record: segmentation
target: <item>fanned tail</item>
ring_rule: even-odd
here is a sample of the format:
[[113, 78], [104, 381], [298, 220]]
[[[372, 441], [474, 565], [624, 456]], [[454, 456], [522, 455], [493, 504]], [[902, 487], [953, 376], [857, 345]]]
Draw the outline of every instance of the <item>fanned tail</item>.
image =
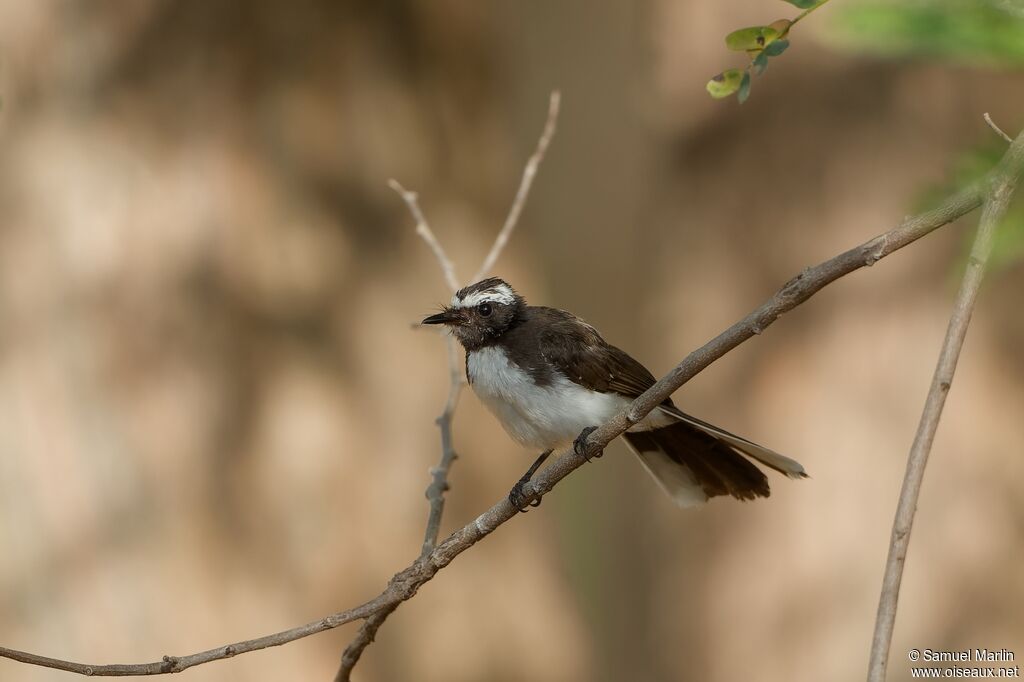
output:
[[670, 405], [662, 405], [659, 409], [664, 413], [690, 425], [726, 443], [731, 447], [757, 460], [763, 464], [793, 479], [809, 477], [804, 468], [799, 462], [751, 441], [731, 433], [697, 418], [687, 414]]
[[791, 478], [807, 477], [805, 470], [798, 462], [757, 444], [678, 411], [673, 406], [664, 406], [662, 411], [680, 420], [674, 424], [650, 430], [626, 432], [623, 436], [629, 446], [664, 490], [682, 507], [697, 506], [711, 497], [729, 495], [741, 500], [749, 500], [770, 495], [770, 486], [764, 473], [744, 456], [750, 457]]

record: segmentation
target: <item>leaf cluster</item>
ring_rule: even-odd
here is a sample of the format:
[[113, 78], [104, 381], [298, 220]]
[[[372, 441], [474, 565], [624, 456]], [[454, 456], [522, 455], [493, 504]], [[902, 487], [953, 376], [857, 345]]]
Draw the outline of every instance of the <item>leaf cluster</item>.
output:
[[752, 77], [761, 75], [768, 66], [769, 59], [780, 56], [790, 45], [788, 37], [791, 28], [813, 10], [829, 1], [827, 0], [784, 0], [804, 11], [792, 20], [780, 19], [767, 25], [749, 27], [736, 30], [728, 34], [725, 39], [726, 46], [731, 50], [746, 53], [751, 61], [743, 68], [730, 68], [716, 75], [705, 85], [708, 92], [714, 99], [721, 99], [736, 94], [739, 102], [743, 103], [749, 97]]

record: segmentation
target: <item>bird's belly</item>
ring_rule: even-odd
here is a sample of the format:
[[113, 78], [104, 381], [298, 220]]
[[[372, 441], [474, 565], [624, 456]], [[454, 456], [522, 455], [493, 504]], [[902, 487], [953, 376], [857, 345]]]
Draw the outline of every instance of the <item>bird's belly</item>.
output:
[[471, 352], [467, 358], [467, 373], [474, 391], [487, 408], [495, 415], [512, 438], [523, 445], [540, 450], [556, 449], [570, 444], [585, 427], [601, 425], [629, 404], [629, 399], [614, 393], [601, 393], [584, 388], [556, 372], [550, 382], [544, 385], [537, 384], [529, 373], [511, 361], [503, 349], [496, 347], [488, 347]]

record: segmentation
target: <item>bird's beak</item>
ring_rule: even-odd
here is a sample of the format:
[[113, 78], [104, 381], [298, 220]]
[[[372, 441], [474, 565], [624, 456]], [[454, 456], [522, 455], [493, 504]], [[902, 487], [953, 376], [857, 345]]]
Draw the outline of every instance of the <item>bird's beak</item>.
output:
[[422, 320], [422, 324], [427, 325], [443, 324], [448, 325], [459, 324], [461, 320], [460, 316], [452, 308], [447, 308], [439, 313], [428, 317]]

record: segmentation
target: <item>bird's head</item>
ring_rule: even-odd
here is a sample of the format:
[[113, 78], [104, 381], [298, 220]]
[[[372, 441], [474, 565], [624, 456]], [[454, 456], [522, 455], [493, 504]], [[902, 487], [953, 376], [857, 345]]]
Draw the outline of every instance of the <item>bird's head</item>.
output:
[[499, 336], [512, 326], [525, 307], [525, 300], [501, 278], [489, 278], [463, 288], [456, 292], [450, 306], [445, 306], [441, 312], [423, 319], [422, 324], [445, 324], [450, 330], [467, 350], [477, 348]]

